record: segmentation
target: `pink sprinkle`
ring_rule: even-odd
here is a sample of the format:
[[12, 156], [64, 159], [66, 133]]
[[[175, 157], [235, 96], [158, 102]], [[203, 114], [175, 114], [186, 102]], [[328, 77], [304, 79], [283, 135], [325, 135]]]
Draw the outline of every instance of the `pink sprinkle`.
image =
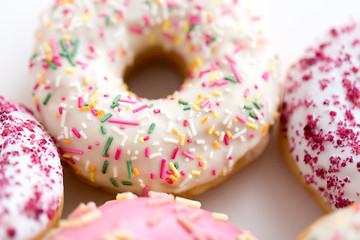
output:
[[183, 122], [183, 126], [186, 127], [188, 126], [188, 120], [185, 119]]
[[156, 175], [153, 173], [150, 174], [151, 179], [155, 179]]
[[143, 105], [133, 110], [133, 113], [135, 113], [148, 107], [147, 106], [146, 104]]
[[188, 143], [192, 143], [192, 139], [188, 138], [187, 141]]
[[53, 51], [54, 57], [57, 57], [55, 58], [59, 57], [59, 52], [57, 47], [56, 42], [54, 38], [50, 38], [50, 43]]
[[47, 70], [48, 68], [49, 70], [49, 66], [45, 64], [41, 66], [43, 67], [43, 68]]
[[68, 158], [67, 161], [68, 161], [72, 164], [73, 164], [74, 166], [75, 162], [72, 158]]
[[225, 145], [229, 145], [229, 139], [227, 135], [225, 135], [224, 138]]
[[109, 56], [111, 57], [116, 54], [116, 50], [114, 48], [112, 51], [111, 49], [108, 53]]
[[268, 71], [264, 72], [264, 74], [262, 76], [263, 79], [267, 81], [269, 79], [270, 75], [270, 71]]
[[119, 16], [123, 18], [123, 14], [122, 10], [119, 10], [118, 13]]
[[70, 49], [72, 47], [71, 42], [72, 41], [69, 40], [65, 41], [65, 43], [68, 49]]
[[137, 121], [126, 120], [116, 119], [111, 118], [107, 120], [109, 121], [107, 122], [114, 123], [129, 125], [137, 125], [141, 124]]
[[209, 106], [209, 112], [213, 112], [214, 105], [210, 103]]
[[144, 15], [143, 18], [146, 26], [150, 26], [150, 21], [148, 16], [146, 15]]
[[203, 75], [212, 71], [212, 69], [208, 69], [208, 70], [201, 71], [199, 74], [199, 77], [200, 79]]
[[40, 111], [40, 106], [38, 102], [36, 105], [36, 109], [39, 113]]
[[234, 53], [238, 53], [240, 51], [244, 48], [244, 43], [243, 45], [242, 43], [238, 45], [234, 51]]
[[235, 64], [231, 64], [231, 68], [234, 75], [237, 80], [240, 84], [242, 83], [242, 79], [236, 70], [235, 66], [233, 65]]
[[217, 172], [215, 169], [214, 170], [213, 168], [212, 173], [215, 177]]
[[131, 29], [130, 30], [134, 33], [139, 34], [143, 34], [143, 30], [140, 28], [133, 26], [129, 28]]
[[203, 86], [201, 87], [206, 87], [206, 83], [204, 82], [203, 81], [201, 85]]
[[100, 144], [97, 140], [95, 143], [96, 146], [99, 146]]
[[100, 17], [106, 17], [108, 15], [104, 12], [102, 12], [97, 15]]
[[189, 19], [189, 23], [190, 25], [197, 24], [200, 22], [200, 17], [197, 15], [192, 15], [194, 16], [190, 16]]
[[174, 40], [172, 35], [171, 35], [167, 33], [163, 33], [163, 35], [167, 40], [172, 41]]
[[209, 99], [207, 99], [199, 105], [201, 106], [199, 107], [203, 108], [210, 102]]
[[94, 53], [95, 51], [95, 49], [93, 45], [90, 45], [89, 47], [90, 51]]
[[175, 159], [179, 150], [179, 148], [175, 148], [174, 150], [171, 158], [174, 159]]
[[230, 56], [226, 54], [225, 57], [231, 64], [235, 64], [236, 63]]
[[54, 57], [53, 60], [54, 63], [59, 67], [63, 66], [61, 65], [63, 64], [59, 61], [58, 57]]
[[105, 33], [104, 32], [100, 32], [100, 36], [102, 39], [105, 35]]
[[145, 150], [145, 157], [149, 157], [150, 153], [150, 151], [149, 147], [146, 147]]
[[124, 99], [120, 99], [117, 101], [121, 102], [133, 104], [136, 104], [136, 101], [132, 101]]
[[167, 3], [168, 7], [172, 8], [176, 8], [177, 7], [176, 3], [173, 2], [168, 0]]
[[80, 97], [78, 99], [78, 108], [82, 108], [83, 106], [83, 99], [84, 98]]
[[187, 175], [185, 174], [187, 173], [183, 170], [179, 173], [183, 176]]
[[219, 63], [215, 61], [211, 63], [211, 68], [214, 70], [216, 70], [218, 66]]
[[63, 108], [61, 107], [59, 107], [59, 114], [62, 114], [63, 112]]
[[257, 21], [261, 20], [261, 17], [259, 16], [254, 16], [253, 18], [252, 16], [252, 21]]
[[200, 166], [200, 168], [203, 164], [204, 163], [200, 161], [199, 163], [198, 161], [198, 166]]
[[39, 83], [36, 83], [33, 89], [34, 90], [35, 90], [39, 87]]
[[82, 66], [82, 70], [85, 70], [87, 68], [88, 64], [87, 63], [83, 63], [83, 62], [77, 60], [76, 63], [80, 64]]
[[231, 12], [231, 8], [229, 8], [225, 9], [222, 13], [222, 15], [226, 15], [230, 13]]
[[121, 130], [125, 130], [127, 128], [123, 125], [122, 125], [119, 127]]
[[240, 114], [236, 115], [236, 117], [240, 122], [245, 123], [246, 123], [246, 119], [241, 116], [239, 115]]
[[119, 160], [119, 159], [121, 152], [122, 149], [120, 148], [118, 148], [116, 149], [115, 160]]
[[153, 113], [154, 112], [156, 114], [160, 113], [160, 109], [154, 109]]
[[62, 148], [64, 152], [66, 152], [76, 154], [82, 155], [83, 153], [83, 151], [81, 150], [66, 148]]
[[91, 144], [90, 146], [89, 144], [88, 149], [91, 150], [92, 148]]
[[166, 173], [166, 174], [171, 175], [175, 173], [171, 170], [167, 170]]
[[182, 154], [192, 160], [195, 159], [195, 158], [196, 157], [191, 154], [185, 151], [183, 151]]
[[150, 136], [149, 135], [143, 138], [144, 140], [145, 141], [149, 140]]
[[163, 179], [164, 179], [165, 171], [166, 159], [162, 159], [161, 167], [160, 172], [160, 178]]
[[98, 114], [96, 110], [95, 109], [91, 109], [91, 113], [92, 112], [94, 116], [97, 116]]
[[196, 9], [201, 10], [204, 8], [199, 4], [197, 4], [196, 7]]
[[250, 90], [248, 87], [245, 91], [244, 96], [245, 98], [249, 96]]
[[72, 128], [72, 131], [78, 139], [79, 138], [81, 137], [79, 133], [76, 129], [77, 128]]
[[166, 180], [169, 184], [173, 184], [173, 182], [170, 178], [166, 178]]
[[255, 135], [254, 134], [250, 134], [250, 138], [254, 138]]
[[95, 59], [96, 57], [94, 54], [88, 53], [87, 52], [86, 57], [89, 59]]
[[147, 197], [148, 195], [149, 190], [149, 186], [145, 186], [145, 188], [143, 190], [143, 194], [142, 195], [143, 197]]

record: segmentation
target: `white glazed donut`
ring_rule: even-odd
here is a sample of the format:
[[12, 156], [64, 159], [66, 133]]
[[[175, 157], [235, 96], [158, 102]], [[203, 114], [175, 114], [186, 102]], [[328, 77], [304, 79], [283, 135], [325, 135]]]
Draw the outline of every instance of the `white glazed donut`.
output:
[[[38, 116], [58, 142], [63, 152], [63, 158], [69, 162], [77, 174], [93, 183], [114, 191], [132, 191], [138, 194], [152, 190], [186, 195], [198, 193], [222, 181], [236, 169], [245, 165], [262, 152], [268, 139], [268, 130], [273, 125], [280, 99], [281, 83], [277, 78], [277, 62], [272, 45], [262, 26], [262, 22], [249, 1], [216, 1], [167, 1], [163, 0], [153, 1], [78, 0], [74, 1], [58, 1], [42, 17], [34, 56], [31, 61], [31, 76], [34, 84], [33, 93]], [[152, 100], [141, 98], [126, 90], [122, 77], [127, 66], [131, 64], [135, 57], [153, 46], [159, 46], [166, 50], [171, 50], [178, 53], [188, 67], [189, 75], [180, 89], [167, 98]]]
[[360, 120], [360, 28], [358, 24], [354, 23], [342, 28], [332, 29], [321, 43], [309, 49], [299, 62], [293, 65], [289, 72], [284, 101], [284, 110], [283, 114], [284, 132], [287, 138], [289, 147], [285, 152], [289, 154], [288, 159], [302, 181], [315, 195], [325, 211], [330, 211], [347, 206], [354, 202], [359, 202], [360, 198], [359, 184], [360, 180], [360, 150], [359, 146]]
[[90, 240], [105, 239], [110, 240], [121, 239], [134, 240], [145, 239], [149, 240], [176, 239], [203, 239], [246, 240], [256, 240], [257, 238], [247, 231], [241, 231], [227, 221], [227, 215], [219, 213], [209, 212], [200, 208], [200, 202], [178, 197], [174, 198], [171, 194], [153, 192], [149, 192], [149, 197], [139, 197], [129, 192], [116, 195], [118, 200], [106, 202], [103, 206], [98, 207], [92, 202], [85, 204], [80, 204], [69, 216], [66, 220], [61, 220], [58, 228], [49, 233], [45, 240], [80, 240], [85, 239]]
[[326, 215], [320, 218], [302, 233], [298, 236], [297, 240], [327, 240], [332, 239], [347, 240], [351, 240], [360, 239], [360, 204], [353, 204], [353, 205]]
[[0, 96], [0, 239], [6, 240], [7, 239], [39, 239], [50, 228], [56, 225], [61, 215], [62, 209], [63, 187], [62, 169], [58, 152], [51, 138], [45, 131], [28, 109], [21, 105], [9, 102]]

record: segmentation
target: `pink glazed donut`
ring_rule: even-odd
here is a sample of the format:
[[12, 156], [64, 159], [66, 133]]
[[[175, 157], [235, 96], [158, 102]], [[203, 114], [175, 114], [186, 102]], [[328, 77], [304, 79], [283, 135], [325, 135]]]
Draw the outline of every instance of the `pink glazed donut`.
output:
[[56, 225], [61, 216], [63, 203], [63, 184], [62, 167], [60, 163], [60, 157], [52, 139], [45, 131], [28, 109], [21, 105], [10, 102], [0, 96], [0, 239], [10, 239], [14, 240], [33, 239], [39, 239], [47, 230]]
[[55, 229], [44, 239], [49, 240], [80, 240], [84, 239], [91, 240], [101, 239], [112, 240], [120, 239], [135, 240], [145, 239], [149, 240], [176, 239], [190, 239], [205, 240], [209, 239], [226, 240], [257, 240], [249, 231], [241, 231], [228, 222], [226, 214], [213, 213], [200, 209], [201, 205], [199, 202], [179, 197], [174, 198], [171, 194], [153, 192], [149, 192], [149, 197], [138, 197], [130, 192], [117, 194], [117, 200], [108, 202], [99, 208], [92, 202], [86, 204], [80, 204], [69, 216], [67, 220], [61, 220], [58, 229]]
[[282, 146], [286, 146], [285, 154], [296, 174], [314, 195], [325, 211], [330, 211], [347, 206], [354, 202], [360, 202], [360, 26], [357, 22], [344, 27], [331, 29], [320, 43], [308, 49], [303, 57], [295, 64], [290, 69], [287, 80], [283, 111], [283, 128], [286, 140]]

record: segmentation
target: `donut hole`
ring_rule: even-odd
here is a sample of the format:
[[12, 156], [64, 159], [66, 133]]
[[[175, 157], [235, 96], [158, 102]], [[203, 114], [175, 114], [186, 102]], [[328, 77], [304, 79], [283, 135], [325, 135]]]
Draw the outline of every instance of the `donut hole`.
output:
[[167, 52], [160, 47], [153, 47], [142, 52], [136, 56], [133, 65], [126, 67], [124, 75], [124, 80], [128, 87], [128, 90], [143, 98], [154, 99], [162, 98], [172, 94], [177, 90], [179, 90], [186, 77], [186, 64], [180, 56], [173, 51]]

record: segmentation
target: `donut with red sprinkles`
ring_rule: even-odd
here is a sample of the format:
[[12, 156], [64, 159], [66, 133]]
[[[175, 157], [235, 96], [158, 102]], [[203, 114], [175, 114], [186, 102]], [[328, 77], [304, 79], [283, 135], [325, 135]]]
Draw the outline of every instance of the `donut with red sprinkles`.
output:
[[283, 107], [283, 114], [282, 118], [283, 130], [288, 141], [288, 149], [284, 151], [290, 157], [289, 161], [306, 186], [313, 192], [324, 210], [329, 211], [348, 206], [354, 202], [359, 202], [360, 196], [359, 184], [360, 180], [360, 53], [360, 26], [355, 22], [344, 27], [331, 29], [321, 43], [308, 49], [303, 57], [295, 64], [291, 68], [287, 77], [286, 92]]
[[52, 139], [45, 131], [29, 110], [25, 106], [10, 102], [0, 96], [0, 239], [38, 239], [52, 226], [56, 224], [60, 217], [62, 209], [63, 187], [63, 178], [59, 155]]

